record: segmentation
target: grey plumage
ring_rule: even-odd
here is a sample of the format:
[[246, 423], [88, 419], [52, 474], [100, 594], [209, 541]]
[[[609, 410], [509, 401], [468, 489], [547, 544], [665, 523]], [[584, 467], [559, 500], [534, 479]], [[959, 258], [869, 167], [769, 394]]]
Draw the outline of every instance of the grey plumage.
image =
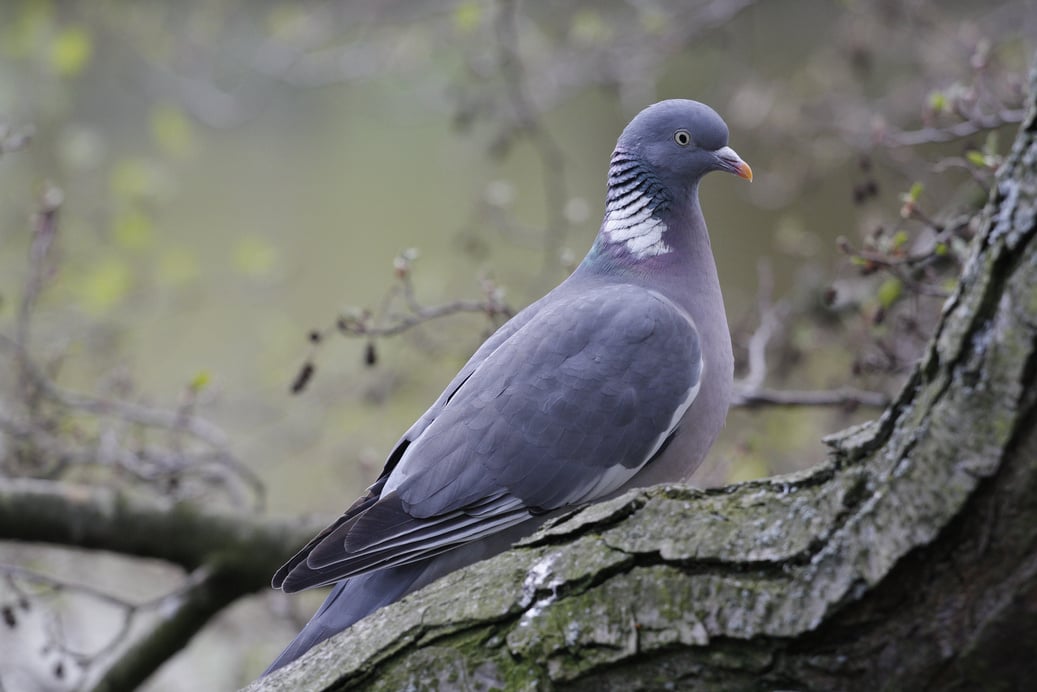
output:
[[340, 519], [314, 539], [275, 575], [273, 585], [289, 592], [339, 582], [324, 605], [268, 671], [280, 667], [372, 611], [454, 569], [504, 549], [512, 540], [535, 529], [550, 513], [572, 505], [599, 500], [631, 487], [684, 478], [701, 462], [723, 424], [729, 403], [733, 366], [730, 341], [716, 269], [698, 200], [698, 182], [710, 170], [725, 170], [751, 179], [751, 171], [727, 145], [727, 127], [711, 108], [692, 101], [674, 100], [653, 105], [638, 115], [622, 133], [611, 161], [605, 219], [588, 256], [567, 280], [505, 324], [481, 346], [428, 411], [401, 438], [377, 481]]

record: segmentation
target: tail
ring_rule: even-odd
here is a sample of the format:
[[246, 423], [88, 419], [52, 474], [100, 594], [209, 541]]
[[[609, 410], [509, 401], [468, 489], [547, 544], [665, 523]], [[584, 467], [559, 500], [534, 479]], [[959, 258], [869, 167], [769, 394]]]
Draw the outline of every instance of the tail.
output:
[[534, 517], [528, 521], [430, 558], [394, 567], [385, 568], [351, 577], [337, 583], [321, 607], [291, 643], [264, 672], [264, 676], [288, 664], [301, 656], [312, 647], [345, 629], [376, 610], [397, 600], [448, 573], [503, 551], [515, 541], [533, 532], [538, 526], [559, 512], [553, 512]]
[[425, 562], [419, 562], [351, 577], [336, 584], [322, 605], [302, 630], [264, 672], [265, 676], [297, 659], [314, 646], [348, 627], [374, 611], [400, 598], [415, 587], [428, 566]]

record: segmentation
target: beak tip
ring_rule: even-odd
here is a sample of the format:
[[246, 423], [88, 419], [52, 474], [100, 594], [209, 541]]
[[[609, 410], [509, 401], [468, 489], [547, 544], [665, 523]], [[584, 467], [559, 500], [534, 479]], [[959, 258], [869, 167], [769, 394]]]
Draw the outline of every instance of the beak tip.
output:
[[737, 169], [736, 174], [740, 177], [747, 180], [747, 181], [752, 182], [753, 178], [753, 173], [751, 167], [743, 161], [737, 165]]
[[751, 182], [753, 179], [753, 173], [751, 168], [732, 148], [725, 146], [713, 152], [717, 160], [717, 167], [722, 170], [732, 173]]

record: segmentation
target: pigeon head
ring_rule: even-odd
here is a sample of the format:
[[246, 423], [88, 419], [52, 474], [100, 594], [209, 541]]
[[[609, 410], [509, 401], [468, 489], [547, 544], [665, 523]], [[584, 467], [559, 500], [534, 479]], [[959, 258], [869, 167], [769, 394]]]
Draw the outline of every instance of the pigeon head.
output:
[[697, 202], [697, 186], [703, 175], [716, 170], [726, 171], [749, 180], [753, 179], [751, 169], [728, 145], [728, 128], [717, 113], [704, 104], [689, 100], [666, 100], [648, 107], [634, 118], [620, 136], [610, 163], [605, 217], [598, 237], [588, 256], [588, 264], [606, 268], [613, 267], [617, 258], [634, 262], [671, 254], [679, 237], [689, 237], [689, 229], [705, 228]]
[[728, 128], [722, 118], [709, 106], [695, 101], [680, 99], [673, 99], [657, 103], [641, 111], [624, 130], [617, 143], [617, 153], [622, 152], [629, 157], [638, 159], [665, 183], [675, 186], [694, 184], [705, 174], [717, 170], [729, 172], [752, 181], [752, 170], [728, 145]]

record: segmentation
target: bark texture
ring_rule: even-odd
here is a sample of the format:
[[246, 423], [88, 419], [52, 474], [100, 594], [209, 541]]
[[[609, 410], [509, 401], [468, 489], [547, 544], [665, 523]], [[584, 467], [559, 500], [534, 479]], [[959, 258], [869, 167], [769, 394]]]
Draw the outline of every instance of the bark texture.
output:
[[831, 450], [827, 463], [800, 474], [707, 491], [672, 485], [633, 493], [564, 517], [508, 553], [448, 577], [362, 621], [249, 690], [652, 690], [656, 689], [727, 690], [1025, 689], [1032, 680], [1037, 639], [1037, 148], [1037, 112], [1032, 103], [981, 223], [971, 260], [930, 347], [905, 388], [878, 420], [827, 440]]

